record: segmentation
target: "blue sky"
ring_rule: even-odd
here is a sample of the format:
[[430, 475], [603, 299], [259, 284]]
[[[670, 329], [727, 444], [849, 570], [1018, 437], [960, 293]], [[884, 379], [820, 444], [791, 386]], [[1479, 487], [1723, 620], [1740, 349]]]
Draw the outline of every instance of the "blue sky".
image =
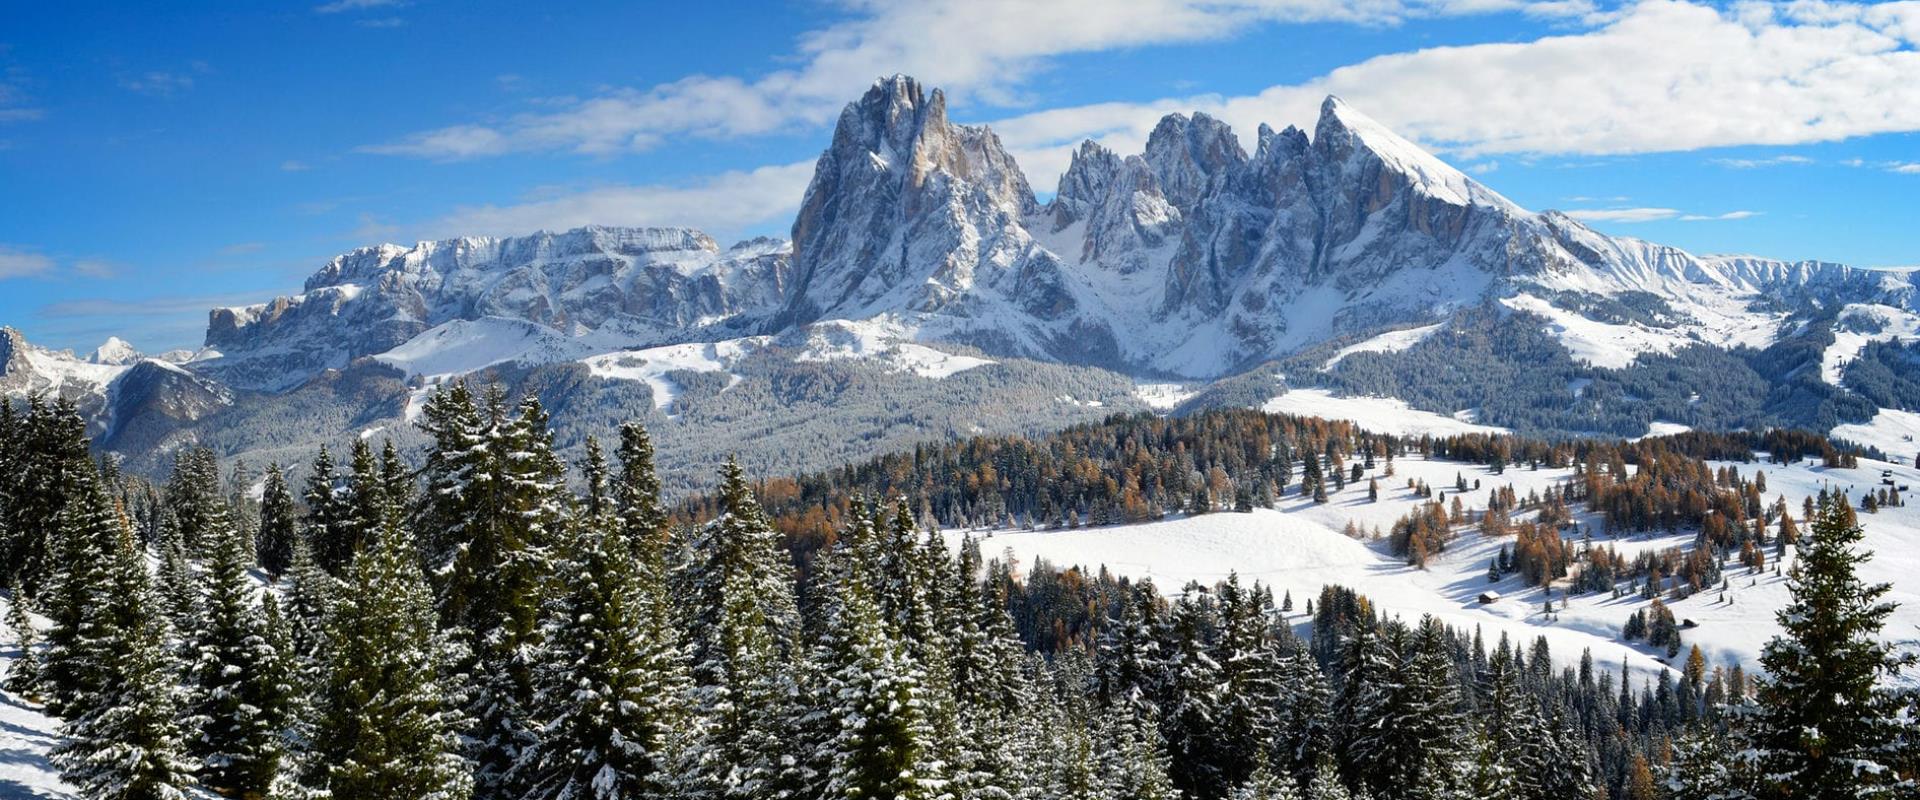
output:
[[1570, 210], [1601, 229], [1709, 252], [1743, 252], [1879, 266], [1920, 262], [1920, 2], [1795, 4], [1485, 0], [1063, 0], [1043, 6], [982, 0], [658, 4], [335, 0], [331, 2], [45, 3], [0, 0], [0, 321], [47, 345], [88, 349], [115, 333], [150, 351], [199, 344], [207, 308], [288, 294], [332, 255], [363, 244], [601, 224], [697, 225], [721, 238], [784, 233], [838, 110], [878, 76], [902, 71], [947, 90], [954, 119], [994, 125], [1043, 195], [1050, 191], [1072, 145], [1087, 137], [1135, 153], [1161, 113], [1199, 109], [1226, 119], [1246, 139], [1259, 121], [1310, 126], [1321, 98], [1334, 92], [1529, 208]]

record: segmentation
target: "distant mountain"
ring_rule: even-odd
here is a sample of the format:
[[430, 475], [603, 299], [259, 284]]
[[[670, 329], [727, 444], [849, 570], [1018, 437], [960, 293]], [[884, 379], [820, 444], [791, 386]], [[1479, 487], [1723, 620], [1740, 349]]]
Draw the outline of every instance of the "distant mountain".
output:
[[[589, 227], [561, 233], [365, 247], [334, 258], [307, 280], [302, 294], [211, 312], [204, 351], [150, 361], [116, 338], [86, 360], [42, 352], [10, 333], [0, 384], [11, 396], [40, 391], [95, 398], [103, 447], [165, 448], [192, 441], [217, 443], [225, 453], [289, 459], [311, 444], [371, 431], [399, 437], [433, 385], [479, 373], [548, 398], [564, 437], [600, 433], [622, 414], [652, 419], [701, 463], [729, 450], [787, 468], [819, 467], [905, 437], [1036, 429], [1117, 411], [1262, 404], [1296, 387], [1398, 398], [1413, 409], [1489, 427], [1568, 435], [1635, 435], [1687, 427], [1874, 426], [1872, 441], [1888, 441], [1882, 410], [1920, 409], [1908, 340], [1920, 332], [1915, 273], [1738, 256], [1707, 256], [1598, 232], [1559, 212], [1529, 212], [1332, 96], [1312, 131], [1259, 129], [1250, 143], [1204, 113], [1164, 117], [1139, 155], [1083, 143], [1045, 205], [990, 128], [951, 123], [942, 93], [899, 75], [879, 81], [843, 112], [793, 223], [791, 243], [761, 238], [725, 247], [694, 229]], [[795, 427], [832, 448], [803, 448], [770, 432]], [[292, 433], [279, 422], [292, 413], [334, 422]], [[137, 385], [122, 375], [149, 363]]]

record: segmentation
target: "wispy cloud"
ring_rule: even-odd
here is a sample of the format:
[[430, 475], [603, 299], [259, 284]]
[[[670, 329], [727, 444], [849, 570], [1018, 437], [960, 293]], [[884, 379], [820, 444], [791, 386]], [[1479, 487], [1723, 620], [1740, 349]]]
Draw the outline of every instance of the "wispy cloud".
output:
[[287, 172], [298, 172], [307, 171], [312, 168], [310, 164], [299, 160], [284, 160], [280, 166], [281, 170]]
[[100, 279], [108, 279], [116, 277], [120, 274], [119, 268], [111, 262], [100, 259], [81, 259], [72, 263], [71, 270], [74, 275], [85, 278]]
[[25, 72], [22, 68], [10, 66], [0, 70], [0, 123], [6, 123], [39, 120], [46, 114], [43, 109], [31, 105], [26, 88], [28, 80]]
[[1900, 174], [1920, 174], [1920, 162], [1910, 162], [1890, 165], [1886, 168], [1892, 172]]
[[313, 8], [316, 13], [329, 14], [376, 9], [405, 7], [410, 4], [405, 0], [335, 0]]
[[1569, 217], [1589, 222], [1638, 223], [1673, 220], [1693, 222], [1698, 221], [1725, 221], [1745, 219], [1758, 216], [1760, 212], [1749, 210], [1739, 210], [1716, 214], [1687, 213], [1677, 209], [1658, 207], [1625, 207], [1621, 208], [1586, 209], [1572, 209], [1562, 212]]
[[112, 262], [95, 258], [70, 259], [66, 257], [46, 254], [36, 249], [0, 244], [0, 280], [24, 278], [57, 279], [106, 279], [118, 276], [119, 270]]
[[798, 207], [815, 164], [810, 161], [721, 174], [695, 183], [613, 186], [557, 193], [513, 205], [465, 207], [421, 227], [421, 235], [429, 239], [460, 235], [516, 235], [541, 230], [562, 230], [589, 224], [630, 225], [680, 225], [696, 227], [721, 236], [733, 235], [749, 228], [787, 221]]
[[380, 29], [388, 29], [404, 27], [407, 23], [404, 18], [394, 16], [388, 17], [369, 18], [357, 20], [355, 24], [361, 27]]
[[1774, 166], [1811, 164], [1815, 161], [1808, 157], [1793, 155], [1782, 155], [1773, 157], [1756, 159], [1722, 158], [1712, 159], [1712, 163], [1735, 169], [1754, 169]]
[[1678, 209], [1653, 207], [1634, 208], [1588, 209], [1571, 209], [1563, 212], [1569, 217], [1583, 221], [1633, 223], [1647, 222], [1673, 219], [1682, 215]]
[[220, 249], [220, 254], [224, 256], [231, 256], [251, 254], [265, 250], [266, 246], [263, 242], [241, 242], [228, 245]]
[[51, 272], [55, 266], [55, 261], [46, 255], [0, 244], [0, 280], [24, 277], [40, 276]]
[[184, 73], [160, 70], [155, 70], [121, 80], [121, 86], [130, 91], [156, 97], [169, 97], [191, 89], [194, 85], [194, 79], [192, 75]]

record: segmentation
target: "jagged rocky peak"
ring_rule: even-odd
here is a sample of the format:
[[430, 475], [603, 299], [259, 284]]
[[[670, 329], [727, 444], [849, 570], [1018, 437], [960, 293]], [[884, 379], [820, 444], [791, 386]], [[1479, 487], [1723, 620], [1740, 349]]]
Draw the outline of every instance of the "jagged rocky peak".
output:
[[1038, 207], [1023, 173], [991, 129], [954, 124], [947, 119], [943, 93], [924, 90], [916, 80], [898, 75], [880, 80], [841, 113], [830, 147], [821, 156], [793, 226], [795, 292], [776, 325], [788, 326], [826, 317], [859, 318], [887, 312], [929, 312], [969, 300], [976, 288], [1023, 276], [1038, 280], [1025, 285], [1021, 302], [1053, 308], [1066, 299], [1050, 290], [1050, 280], [1028, 271], [1035, 255], [1048, 255], [1034, 244], [1021, 222]]
[[[1476, 205], [1498, 207], [1516, 215], [1527, 213], [1518, 206], [1331, 94], [1323, 103], [1312, 143], [1325, 167], [1350, 185], [1346, 188], [1372, 192], [1377, 205], [1389, 201], [1392, 190], [1403, 186], [1438, 201], [1458, 206]], [[1363, 179], [1376, 168], [1388, 175], [1385, 179], [1376, 178], [1369, 187]]]
[[1223, 176], [1246, 162], [1247, 156], [1227, 124], [1202, 113], [1196, 112], [1190, 117], [1180, 114], [1169, 114], [1161, 120], [1150, 135], [1143, 156], [1157, 176], [1162, 190], [1171, 203], [1185, 212], [1190, 212], [1209, 189], [1216, 176]]
[[1163, 196], [1155, 172], [1141, 156], [1121, 157], [1095, 142], [1086, 141], [1076, 151], [1055, 197], [1047, 209], [1052, 231], [1059, 232], [1082, 220], [1086, 222], [1080, 256], [1082, 261], [1116, 267], [1127, 273], [1145, 267], [1145, 250], [1159, 247], [1170, 235], [1176, 236], [1183, 214]]

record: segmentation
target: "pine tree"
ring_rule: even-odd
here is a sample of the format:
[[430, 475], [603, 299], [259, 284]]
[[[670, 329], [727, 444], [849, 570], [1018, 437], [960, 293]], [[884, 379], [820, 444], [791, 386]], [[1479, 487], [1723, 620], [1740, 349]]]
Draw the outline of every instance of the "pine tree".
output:
[[190, 661], [186, 671], [189, 695], [186, 718], [190, 753], [200, 760], [202, 781], [208, 787], [235, 797], [264, 796], [278, 773], [284, 753], [283, 735], [291, 721], [293, 687], [285, 654], [274, 646], [247, 570], [253, 555], [244, 535], [225, 520], [223, 507], [215, 505], [205, 519], [209, 557], [200, 581], [202, 624], [185, 633]]
[[326, 665], [318, 700], [308, 782], [338, 800], [384, 800], [388, 798], [418, 798], [422, 800], [464, 800], [473, 790], [469, 764], [459, 754], [458, 713], [451, 705], [439, 662], [440, 647], [429, 593], [411, 539], [392, 514], [376, 542], [350, 567], [348, 587], [336, 597], [328, 617]]
[[162, 507], [158, 512], [156, 536], [153, 545], [157, 562], [156, 578], [158, 595], [162, 610], [176, 631], [196, 630], [200, 624], [200, 601], [197, 568], [189, 558], [176, 517], [170, 508]]
[[1338, 765], [1330, 756], [1323, 756], [1316, 766], [1312, 777], [1304, 794], [1304, 800], [1353, 800], [1353, 796], [1341, 781]]
[[211, 450], [203, 447], [188, 447], [175, 453], [171, 476], [165, 491], [166, 505], [176, 518], [184, 547], [190, 556], [197, 556], [204, 545], [211, 541], [208, 535], [210, 523], [208, 519], [214, 505], [222, 502], [219, 489], [219, 477], [215, 456]]
[[1821, 503], [1790, 579], [1791, 603], [1776, 615], [1783, 632], [1765, 645], [1760, 659], [1769, 676], [1761, 685], [1748, 737], [1760, 780], [1756, 793], [1763, 797], [1826, 798], [1883, 796], [1891, 794], [1898, 779], [1890, 767], [1899, 757], [1901, 703], [1897, 694], [1883, 685], [1915, 661], [1877, 636], [1896, 605], [1882, 600], [1890, 586], [1861, 582], [1855, 569], [1871, 557], [1853, 548], [1865, 536], [1841, 496]]
[[291, 566], [294, 546], [299, 537], [294, 501], [283, 472], [278, 464], [269, 464], [265, 476], [260, 507], [260, 516], [256, 553], [257, 562], [270, 576], [279, 577]]
[[31, 622], [26, 599], [17, 592], [8, 603], [6, 615], [6, 625], [12, 633], [20, 654], [7, 667], [3, 689], [25, 698], [34, 698], [39, 695], [40, 665], [39, 634]]
[[790, 567], [781, 551], [778, 539], [753, 496], [737, 463], [726, 463], [719, 492], [720, 516], [696, 529], [678, 566], [676, 595], [689, 639], [696, 706], [705, 729], [694, 759], [698, 796], [753, 797], [763, 784], [776, 778], [788, 742], [782, 729], [792, 717], [784, 707], [795, 694], [790, 665], [799, 622]]
[[[193, 762], [187, 755], [176, 715], [181, 699], [176, 680], [177, 666], [167, 645], [167, 623], [159, 613], [143, 557], [133, 544], [131, 532], [115, 522], [113, 553], [107, 556], [105, 591], [100, 604], [89, 610], [84, 625], [93, 644], [84, 654], [75, 654], [91, 662], [83, 667], [97, 680], [85, 701], [65, 703], [69, 720], [63, 727], [64, 740], [51, 755], [65, 780], [79, 788], [85, 797], [101, 800], [181, 800], [192, 783]], [[107, 502], [97, 486], [91, 505]]]
[[881, 618], [881, 609], [869, 596], [870, 589], [856, 578], [839, 587], [836, 607], [829, 610], [833, 634], [827, 674], [828, 692], [838, 729], [829, 745], [824, 797], [841, 799], [890, 798], [921, 800], [943, 797], [941, 763], [933, 749], [933, 733], [922, 698], [925, 686], [903, 643], [890, 636]]
[[1301, 796], [1290, 778], [1282, 774], [1277, 774], [1263, 765], [1245, 782], [1235, 787], [1229, 796], [1230, 800], [1300, 800]]
[[337, 479], [334, 462], [326, 446], [322, 443], [309, 471], [302, 498], [307, 508], [305, 525], [307, 545], [316, 562], [331, 575], [344, 576], [351, 552], [348, 543], [351, 539], [349, 512], [336, 487]]
[[675, 633], [663, 604], [665, 591], [646, 585], [663, 577], [645, 570], [635, 558], [610, 503], [580, 521], [558, 578], [563, 592], [550, 603], [534, 702], [535, 718], [546, 720], [538, 741], [521, 756], [512, 782], [527, 787], [526, 800], [609, 800], [676, 797], [679, 761], [689, 720], [686, 673]]
[[547, 419], [537, 400], [527, 397], [511, 412], [499, 387], [489, 388], [482, 412], [475, 412], [463, 386], [457, 386], [430, 401], [421, 426], [436, 438], [428, 459], [427, 503], [420, 518], [429, 529], [428, 559], [435, 577], [440, 618], [467, 653], [453, 670], [470, 678], [465, 712], [473, 727], [466, 733], [475, 767], [476, 797], [509, 797], [519, 790], [507, 784], [509, 771], [536, 737], [530, 709], [539, 620], [546, 584], [552, 574], [552, 554], [564, 532], [568, 501], [564, 488], [564, 467], [554, 455]]
[[48, 552], [48, 573], [43, 576], [42, 612], [50, 619], [40, 684], [50, 712], [71, 719], [85, 714], [110, 686], [107, 671], [115, 657], [111, 650], [123, 628], [102, 612], [116, 601], [113, 569], [121, 542], [123, 521], [108, 497], [88, 473], [78, 481], [78, 497], [61, 505], [61, 516]]
[[1173, 758], [1175, 783], [1185, 794], [1203, 798], [1222, 797], [1230, 783], [1221, 770], [1220, 741], [1216, 735], [1221, 703], [1221, 669], [1214, 657], [1209, 636], [1219, 626], [1214, 605], [1197, 584], [1191, 584], [1174, 606], [1172, 617], [1172, 637], [1163, 731]]

